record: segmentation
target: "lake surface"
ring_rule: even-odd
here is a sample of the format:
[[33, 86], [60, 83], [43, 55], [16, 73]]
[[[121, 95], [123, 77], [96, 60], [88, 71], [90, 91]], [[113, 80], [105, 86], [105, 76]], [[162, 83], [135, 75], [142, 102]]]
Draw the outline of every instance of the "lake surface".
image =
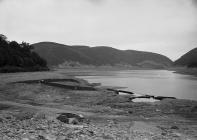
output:
[[188, 99], [197, 100], [197, 77], [189, 75], [184, 75], [171, 72], [173, 71], [161, 70], [128, 70], [124, 71], [90, 71], [86, 73], [81, 74], [84, 76], [77, 76], [79, 77], [87, 80], [90, 82], [96, 83], [100, 83], [104, 86], [114, 86], [127, 87], [125, 90], [133, 91], [134, 93], [141, 94], [159, 95], [162, 96], [171, 96], [183, 99]]

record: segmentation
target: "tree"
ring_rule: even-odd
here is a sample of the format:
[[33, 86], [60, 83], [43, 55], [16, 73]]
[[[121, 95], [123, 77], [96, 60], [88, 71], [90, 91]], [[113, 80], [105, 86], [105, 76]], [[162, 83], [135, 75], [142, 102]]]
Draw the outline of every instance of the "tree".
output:
[[24, 51], [30, 52], [33, 48], [33, 46], [28, 43], [24, 42], [23, 43], [22, 41], [21, 46]]
[[1, 34], [0, 35], [0, 41], [4, 40], [5, 42], [7, 39], [7, 37], [5, 35]]
[[19, 71], [23, 70], [24, 71], [33, 71], [38, 70], [43, 68], [47, 68], [47, 62], [36, 53], [32, 51], [33, 47], [33, 46], [28, 43], [24, 42], [23, 41], [20, 45], [19, 43], [15, 41], [10, 41], [12, 42], [7, 41], [7, 37], [1, 34], [0, 35], [0, 72], [2, 71], [9, 72], [9, 71], [13, 72], [14, 70]]
[[20, 43], [19, 45], [16, 41], [12, 41], [9, 43], [9, 47], [11, 47], [13, 49], [20, 49], [21, 48]]
[[0, 34], [0, 47], [7, 47], [8, 45], [7, 37], [4, 35]]

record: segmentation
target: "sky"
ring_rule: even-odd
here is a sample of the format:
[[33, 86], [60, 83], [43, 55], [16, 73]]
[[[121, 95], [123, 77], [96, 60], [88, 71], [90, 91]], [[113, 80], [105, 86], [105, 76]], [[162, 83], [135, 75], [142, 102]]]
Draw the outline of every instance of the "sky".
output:
[[197, 47], [197, 0], [0, 0], [0, 34], [3, 34], [7, 36], [9, 40], [15, 40], [19, 42], [23, 41], [31, 43], [35, 43], [43, 41], [50, 41], [70, 45], [79, 45], [100, 46], [108, 46], [123, 50], [136, 50], [153, 52], [162, 54], [167, 56], [173, 60], [175, 60], [188, 51], [196, 47]]

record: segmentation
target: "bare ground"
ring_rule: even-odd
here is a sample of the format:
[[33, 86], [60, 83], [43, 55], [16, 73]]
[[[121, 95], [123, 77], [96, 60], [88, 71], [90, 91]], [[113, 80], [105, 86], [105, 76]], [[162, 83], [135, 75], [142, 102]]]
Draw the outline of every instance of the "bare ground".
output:
[[[152, 103], [146, 103], [142, 102], [136, 103], [130, 101], [128, 96], [120, 96], [106, 90], [88, 91], [71, 90], [55, 87], [48, 86], [40, 83], [31, 84], [19, 83], [11, 83], [14, 82], [28, 80], [51, 78], [75, 78], [58, 72], [30, 72], [26, 73], [0, 74], [0, 139], [5, 140], [22, 140], [37, 140], [35, 139], [49, 140], [87, 139], [94, 140], [106, 139], [123, 140], [171, 140], [197, 140], [197, 102], [188, 100], [178, 100], [170, 99]], [[56, 117], [62, 112], [67, 112], [76, 114], [80, 114], [85, 117], [85, 121], [76, 125], [71, 124], [67, 124], [57, 120]]]

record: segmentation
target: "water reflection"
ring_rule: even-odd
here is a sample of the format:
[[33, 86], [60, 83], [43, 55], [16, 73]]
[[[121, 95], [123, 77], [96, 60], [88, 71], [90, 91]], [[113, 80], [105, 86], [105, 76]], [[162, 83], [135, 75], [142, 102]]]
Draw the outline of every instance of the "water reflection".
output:
[[99, 82], [106, 86], [118, 86], [127, 87], [127, 90], [129, 90], [139, 94], [148, 94], [160, 96], [173, 96], [178, 98], [187, 99], [197, 100], [197, 77], [192, 76], [188, 75], [183, 75], [175, 73], [171, 71], [163, 70], [128, 70], [126, 71], [106, 71], [108, 72], [101, 71], [97, 71], [89, 72], [89, 75], [93, 75], [91, 76], [79, 76], [91, 82], [99, 83], [97, 82]]

